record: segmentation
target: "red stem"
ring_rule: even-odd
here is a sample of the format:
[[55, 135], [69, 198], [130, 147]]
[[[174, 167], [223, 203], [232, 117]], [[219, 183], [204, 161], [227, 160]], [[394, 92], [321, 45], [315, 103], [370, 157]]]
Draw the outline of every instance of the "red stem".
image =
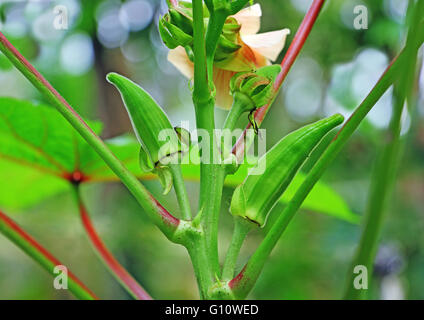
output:
[[[55, 266], [64, 265], [56, 258], [32, 237], [18, 225], [10, 218], [2, 212], [0, 210], [0, 220], [12, 230], [18, 234], [19, 234], [21, 238], [27, 242], [33, 249], [37, 251]], [[68, 275], [70, 279], [71, 279], [87, 292], [92, 298], [98, 300], [98, 297], [79, 280], [72, 272], [68, 271]]]
[[290, 46], [281, 64], [282, 69], [279, 75], [276, 80], [275, 85], [275, 89], [278, 91], [294, 63], [303, 47], [310, 33], [325, 2], [325, 0], [315, 0], [312, 4], [309, 10], [305, 16]]
[[100, 255], [103, 260], [111, 270], [114, 274], [122, 283], [137, 299], [142, 300], [153, 300], [150, 296], [137, 282], [125, 269], [116, 259], [108, 249], [98, 234], [94, 227], [87, 211], [80, 197], [78, 196], [80, 216], [82, 223], [87, 234], [91, 242], [95, 249]]
[[[275, 82], [275, 92], [274, 97], [271, 102], [263, 107], [258, 109], [255, 114], [255, 119], [257, 124], [260, 125], [263, 121], [277, 94], [288, 74], [304, 45], [308, 37], [325, 2], [325, 0], [314, 0], [310, 8], [304, 18], [288, 50], [281, 64], [282, 69]], [[244, 154], [245, 150], [244, 139], [246, 135], [246, 131], [251, 128], [251, 124], [248, 124], [245, 130], [234, 146], [232, 152], [238, 157]]]

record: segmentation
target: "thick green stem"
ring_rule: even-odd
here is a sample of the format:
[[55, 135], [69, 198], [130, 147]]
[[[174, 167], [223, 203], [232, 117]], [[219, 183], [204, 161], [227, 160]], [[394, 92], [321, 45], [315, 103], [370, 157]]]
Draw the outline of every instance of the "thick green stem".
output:
[[[208, 279], [203, 278], [197, 280], [201, 282], [200, 287], [204, 287], [205, 283], [210, 284], [214, 275], [219, 273], [218, 249], [217, 240], [217, 217], [219, 210], [223, 185], [223, 178], [218, 178], [217, 172], [221, 170], [220, 165], [213, 164], [213, 159], [216, 159], [217, 149], [215, 144], [214, 133], [215, 126], [214, 115], [214, 99], [210, 87], [207, 68], [206, 55], [205, 33], [203, 21], [203, 4], [201, 0], [193, 0], [194, 65], [194, 80], [193, 101], [195, 106], [197, 127], [199, 131], [199, 143], [208, 146], [206, 150], [200, 150], [201, 154], [201, 177], [200, 188], [199, 211], [201, 214], [201, 225], [203, 230], [202, 237], [205, 237], [205, 252], [201, 253], [198, 249], [189, 251], [192, 258], [194, 267], [199, 263], [207, 263], [209, 267], [203, 266], [196, 266], [201, 269], [208, 269]], [[200, 257], [198, 255], [205, 255], [207, 261]], [[202, 141], [202, 139], [207, 139], [207, 141]], [[201, 272], [197, 269], [196, 273]], [[207, 160], [205, 156], [208, 155]]]
[[424, 1], [420, 1], [413, 12], [414, 15], [408, 36], [405, 52], [405, 61], [403, 65], [403, 71], [394, 87], [394, 91], [395, 101], [393, 109], [394, 111], [381, 154], [377, 161], [373, 175], [368, 205], [365, 215], [362, 235], [347, 278], [348, 281], [345, 296], [346, 299], [361, 299], [366, 297], [368, 291], [355, 288], [354, 284], [354, 280], [357, 275], [353, 271], [355, 267], [361, 265], [367, 267], [368, 280], [372, 276], [373, 268], [373, 264], [378, 247], [378, 242], [382, 227], [389, 199], [394, 186], [398, 169], [402, 154], [402, 141], [401, 136], [402, 116], [407, 98], [412, 92], [416, 71], [419, 38], [419, 34], [416, 30], [424, 13]]
[[239, 120], [243, 113], [255, 109], [255, 105], [254, 104], [250, 98], [244, 94], [240, 93], [236, 93], [233, 104], [228, 114], [223, 126], [223, 129], [233, 131], [236, 127], [237, 121]]
[[201, 206], [202, 218], [203, 216], [202, 222], [205, 232], [207, 246], [209, 254], [209, 258], [215, 275], [218, 276], [220, 272], [218, 249], [218, 231], [220, 207], [221, 207], [222, 193], [225, 177], [225, 170], [223, 166], [219, 165], [210, 164], [209, 167], [204, 166], [204, 180], [202, 192], [203, 190], [203, 201]]
[[251, 229], [251, 223], [239, 217], [234, 217], [234, 230], [229, 248], [227, 252], [226, 258], [224, 264], [222, 274], [222, 280], [226, 281], [231, 280], [234, 276], [235, 269], [237, 261], [241, 248], [248, 233]]
[[[29, 256], [43, 267], [49, 274], [53, 275], [55, 267], [64, 265], [59, 261], [49, 252], [44, 248], [34, 239], [20, 227], [11, 219], [0, 211], [0, 232], [21, 249]], [[68, 271], [68, 288], [78, 299], [89, 300], [99, 299], [75, 276], [75, 275]]]
[[208, 256], [208, 252], [204, 235], [199, 235], [187, 244], [186, 243], [186, 247], [190, 256], [198, 285], [199, 291], [200, 299], [208, 299], [208, 291], [211, 286], [213, 282], [213, 278], [210, 269], [210, 264]]
[[175, 190], [176, 195], [180, 208], [183, 219], [188, 220], [192, 220], [192, 214], [191, 210], [190, 203], [182, 173], [181, 165], [169, 165], [173, 179], [173, 183]]
[[253, 287], [267, 259], [283, 233], [307, 196], [326, 170], [336, 157], [371, 109], [393, 83], [397, 74], [401, 69], [404, 58], [404, 54], [400, 54], [402, 55], [392, 63], [367, 97], [340, 130], [330, 145], [310, 171], [305, 180], [299, 188], [292, 199], [283, 211], [268, 233], [263, 241], [243, 269], [229, 284], [235, 297], [242, 299], [246, 297]]
[[204, 105], [209, 103], [212, 98], [209, 86], [209, 82], [207, 68], [204, 22], [203, 9], [203, 4], [201, 0], [193, 0], [193, 33], [194, 41], [193, 45], [194, 55], [194, 82], [193, 99], [196, 108], [204, 107]]
[[212, 12], [210, 17], [206, 35], [206, 46], [207, 64], [208, 78], [209, 80], [213, 79], [213, 68], [216, 50], [220, 35], [221, 37], [223, 27], [228, 16], [229, 15], [226, 10], [223, 9]]
[[161, 206], [138, 180], [116, 157], [103, 142], [82, 119], [78, 114], [56, 90], [51, 85], [17, 50], [0, 31], [0, 49], [4, 54], [15, 66], [50, 102], [79, 133], [98, 154], [127, 187], [152, 220], [167, 237], [171, 239], [179, 224], [179, 220], [174, 217]]

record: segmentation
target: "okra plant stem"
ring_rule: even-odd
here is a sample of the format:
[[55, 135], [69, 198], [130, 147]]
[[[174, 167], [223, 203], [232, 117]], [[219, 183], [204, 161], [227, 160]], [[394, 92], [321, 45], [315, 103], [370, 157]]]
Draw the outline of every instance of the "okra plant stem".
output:
[[403, 139], [401, 138], [402, 116], [407, 98], [412, 95], [414, 81], [416, 78], [416, 70], [418, 54], [418, 50], [421, 43], [419, 30], [420, 20], [424, 15], [424, 1], [420, 0], [416, 6], [412, 1], [409, 8], [412, 15], [412, 21], [409, 28], [405, 51], [405, 57], [402, 70], [403, 71], [394, 87], [394, 111], [388, 131], [384, 140], [382, 151], [377, 160], [373, 174], [370, 194], [367, 209], [364, 218], [363, 230], [357, 250], [348, 273], [345, 299], [360, 299], [365, 298], [368, 290], [359, 290], [354, 287], [354, 277], [358, 275], [353, 272], [355, 266], [362, 265], [367, 268], [368, 282], [373, 272], [373, 264], [378, 246], [378, 241], [386, 212], [387, 206], [396, 178], [396, 174], [402, 154], [402, 147]]
[[223, 27], [228, 16], [228, 12], [223, 9], [215, 11], [211, 13], [206, 34], [206, 38], [205, 42], [206, 44], [207, 66], [208, 78], [210, 82], [213, 78], [213, 68], [216, 50], [219, 38], [221, 34]]
[[201, 233], [196, 235], [187, 243], [186, 242], [186, 247], [191, 258], [193, 267], [197, 282], [198, 283], [200, 299], [208, 299], [208, 289], [212, 286], [213, 280], [213, 275], [211, 272], [210, 263], [208, 255], [208, 249], [206, 245], [206, 240], [205, 235]]
[[252, 101], [246, 95], [242, 94], [237, 94], [237, 95], [224, 123], [223, 128], [225, 130], [229, 130], [231, 131], [235, 129], [238, 121], [244, 112], [245, 113], [250, 107], [250, 109], [254, 109], [255, 107]]
[[[0, 210], [0, 232], [22, 250], [35, 261], [39, 263], [49, 274], [53, 275], [54, 268], [63, 264], [59, 261], [18, 225]], [[68, 271], [68, 288], [78, 299], [89, 300], [94, 300], [98, 299], [75, 275]]]
[[[201, 264], [197, 267], [203, 269], [208, 269], [209, 279], [201, 279], [199, 281], [204, 282], [207, 280], [212, 281], [215, 275], [219, 273], [218, 246], [217, 240], [218, 226], [217, 218], [218, 219], [223, 183], [223, 178], [218, 178], [220, 166], [212, 163], [217, 153], [214, 136], [215, 123], [214, 116], [214, 99], [208, 76], [206, 52], [205, 32], [204, 27], [203, 4], [203, 0], [194, 0], [193, 5], [194, 69], [194, 81], [193, 100], [195, 108], [197, 128], [199, 130], [204, 130], [207, 135], [209, 150], [205, 150], [209, 155], [209, 159], [202, 159], [201, 164], [200, 189], [199, 210], [201, 217], [201, 227], [204, 233], [201, 235], [205, 237], [206, 254], [207, 262], [197, 256], [201, 253], [196, 250], [191, 250], [191, 258]], [[202, 138], [199, 135], [199, 144]], [[204, 283], [199, 286], [204, 288]], [[207, 266], [203, 265], [205, 263], [209, 264]], [[192, 264], [196, 268], [195, 263]]]
[[225, 281], [231, 280], [234, 276], [235, 269], [240, 251], [249, 231], [251, 230], [250, 222], [246, 221], [242, 218], [238, 217], [234, 217], [234, 229], [231, 242], [226, 256], [223, 268], [222, 275], [221, 279]]
[[190, 203], [182, 173], [181, 165], [170, 164], [169, 166], [173, 179], [173, 183], [175, 191], [176, 196], [178, 201], [181, 212], [182, 218], [185, 220], [192, 220], [192, 215]]

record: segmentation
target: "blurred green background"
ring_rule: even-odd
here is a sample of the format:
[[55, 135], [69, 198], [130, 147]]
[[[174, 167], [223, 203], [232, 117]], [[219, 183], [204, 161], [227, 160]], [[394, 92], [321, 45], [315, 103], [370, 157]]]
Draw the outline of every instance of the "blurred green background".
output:
[[[167, 112], [174, 125], [183, 121], [195, 122], [188, 83], [167, 60], [168, 49], [161, 42], [157, 29], [158, 18], [167, 10], [165, 1], [145, 0], [63, 1], [0, 1], [1, 29], [19, 49], [84, 117], [91, 120], [100, 119], [105, 125], [103, 136], [109, 138], [131, 131], [130, 124], [118, 94], [105, 80], [106, 73], [113, 71], [126, 75], [148, 90]], [[336, 112], [348, 115], [366, 95], [403, 44], [405, 32], [404, 23], [407, 0], [329, 0], [263, 126], [267, 131], [267, 143], [270, 147], [288, 132], [304, 124]], [[249, 299], [340, 299], [345, 285], [345, 278], [359, 235], [359, 226], [314, 212], [300, 211], [273, 253]], [[148, 220], [128, 191], [118, 183], [92, 184], [84, 188], [84, 197], [96, 227], [108, 246], [118, 259], [156, 299], [187, 299], [198, 298], [195, 280], [187, 253], [182, 247], [170, 244]], [[404, 114], [403, 133], [409, 135], [406, 152], [385, 223], [370, 294], [371, 298], [424, 299], [424, 108], [421, 94], [418, 111], [414, 115]], [[110, 275], [93, 252], [83, 232], [71, 194], [63, 193], [25, 209], [8, 208], [0, 193], [0, 206], [74, 272], [101, 298], [125, 299], [130, 298]], [[390, 90], [381, 100], [324, 177], [325, 181], [342, 195], [353, 212], [363, 214], [372, 168], [391, 114], [392, 94]], [[0, 299], [72, 299], [71, 294], [53, 289], [53, 278], [0, 235]], [[291, 41], [311, 1], [306, 0], [259, 1], [263, 8], [262, 31], [290, 28], [292, 32], [287, 42]], [[44, 100], [19, 73], [0, 55], [0, 95], [39, 101]], [[226, 188], [223, 201], [221, 227], [221, 254], [226, 247], [232, 230], [232, 222], [227, 210], [233, 189]], [[69, 29], [56, 31], [52, 26], [54, 15], [53, 8], [60, 4], [68, 8]], [[355, 30], [353, 7], [365, 4], [369, 10], [368, 30]], [[177, 207], [174, 197], [162, 197], [159, 183], [152, 181], [145, 184], [168, 208]], [[244, 263], [262, 237], [261, 231], [251, 235], [243, 251], [240, 263]], [[193, 208], [197, 204], [198, 184], [188, 183]], [[225, 112], [216, 110], [218, 122], [224, 121]], [[22, 184], [22, 193], [31, 193], [31, 185]], [[6, 189], [9, 181], [0, 177], [1, 186]], [[283, 206], [279, 205], [273, 210], [273, 215], [280, 213]], [[419, 85], [424, 89], [424, 78], [422, 74]]]

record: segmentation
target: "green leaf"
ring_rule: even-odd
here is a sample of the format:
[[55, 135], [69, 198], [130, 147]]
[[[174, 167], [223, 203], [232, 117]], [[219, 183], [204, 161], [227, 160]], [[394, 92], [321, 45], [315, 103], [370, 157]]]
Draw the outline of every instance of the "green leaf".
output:
[[[103, 161], [56, 110], [44, 105], [37, 105], [30, 102], [9, 98], [0, 98], [0, 175], [5, 183], [1, 184], [0, 191], [0, 206], [9, 209], [21, 209], [35, 204], [49, 197], [69, 189], [69, 177], [75, 172], [80, 172], [89, 181], [101, 181], [116, 180], [115, 176]], [[142, 171], [138, 170], [138, 159], [139, 145], [135, 139], [128, 136], [113, 139], [106, 142], [119, 159], [125, 163], [133, 172], [140, 175]], [[89, 122], [90, 127], [97, 133], [101, 132], [102, 125], [98, 122]]]
[[[149, 174], [144, 174], [140, 168], [139, 161], [140, 145], [136, 138], [130, 135], [123, 135], [106, 140], [105, 143], [109, 148], [128, 169], [138, 177], [144, 176], [148, 179], [153, 179], [155, 175]], [[90, 151], [91, 161], [85, 164], [82, 169], [83, 173], [89, 176], [89, 180], [86, 182], [95, 182], [118, 181], [117, 176], [113, 172], [94, 151]]]
[[0, 176], [3, 182], [0, 185], [0, 207], [9, 210], [21, 210], [37, 204], [48, 198], [64, 192], [71, 191], [70, 186], [68, 182], [60, 178], [45, 174], [45, 173], [31, 167], [18, 164], [0, 158]]

